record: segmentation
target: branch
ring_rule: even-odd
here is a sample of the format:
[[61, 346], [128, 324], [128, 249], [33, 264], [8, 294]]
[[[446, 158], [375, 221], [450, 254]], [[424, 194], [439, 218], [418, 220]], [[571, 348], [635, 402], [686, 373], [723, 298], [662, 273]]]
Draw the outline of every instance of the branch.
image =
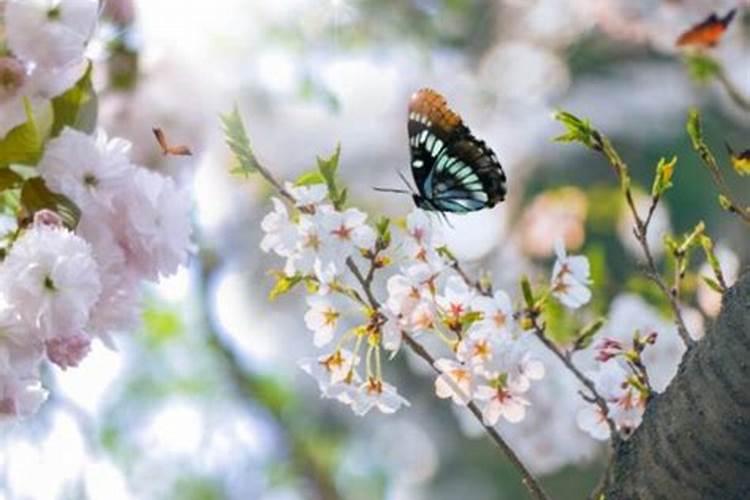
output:
[[627, 164], [622, 160], [612, 145], [608, 138], [597, 134], [599, 138], [601, 147], [597, 149], [605, 156], [617, 175], [623, 189], [628, 207], [635, 222], [634, 234], [643, 251], [648, 269], [647, 275], [658, 287], [668, 300], [673, 313], [679, 336], [688, 349], [694, 346], [695, 342], [691, 337], [685, 324], [677, 299], [660, 274], [657, 267], [647, 240], [648, 228], [657, 205], [659, 198], [653, 196], [646, 220], [642, 219], [635, 205], [630, 183]]
[[578, 369], [573, 362], [570, 356], [563, 352], [546, 336], [544, 326], [540, 325], [536, 317], [532, 317], [533, 330], [535, 334], [547, 349], [551, 351], [565, 366], [590, 392], [593, 397], [589, 398], [584, 396], [584, 399], [597, 405], [605, 418], [607, 425], [608, 425], [613, 446], [617, 446], [620, 440], [620, 436], [614, 422], [609, 415], [609, 408], [604, 398], [600, 395], [596, 389], [595, 383]]

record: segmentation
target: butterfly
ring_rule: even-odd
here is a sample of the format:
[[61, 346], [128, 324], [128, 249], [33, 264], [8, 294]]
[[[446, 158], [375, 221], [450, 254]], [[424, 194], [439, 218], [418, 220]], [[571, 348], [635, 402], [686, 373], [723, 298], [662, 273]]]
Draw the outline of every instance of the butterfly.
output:
[[750, 175], [750, 149], [747, 149], [741, 152], [735, 152], [729, 144], [725, 143], [726, 148], [729, 154], [732, 166], [740, 176]]
[[192, 154], [191, 150], [186, 146], [182, 145], [178, 146], [172, 146], [168, 144], [165, 134], [161, 128], [156, 127], [152, 129], [152, 130], [161, 149], [163, 155], [191, 156]]
[[450, 109], [444, 97], [434, 90], [425, 88], [418, 91], [411, 97], [408, 110], [408, 133], [411, 156], [411, 168], [417, 189], [413, 194], [414, 203], [421, 209], [441, 212], [464, 213], [492, 207], [504, 200], [506, 192], [506, 177], [496, 155], [485, 143], [474, 136], [457, 113]]
[[710, 48], [714, 47], [718, 44], [738, 10], [734, 8], [727, 13], [722, 19], [715, 12], [703, 21], [695, 25], [680, 35], [676, 42], [677, 47], [688, 46], [693, 46]]

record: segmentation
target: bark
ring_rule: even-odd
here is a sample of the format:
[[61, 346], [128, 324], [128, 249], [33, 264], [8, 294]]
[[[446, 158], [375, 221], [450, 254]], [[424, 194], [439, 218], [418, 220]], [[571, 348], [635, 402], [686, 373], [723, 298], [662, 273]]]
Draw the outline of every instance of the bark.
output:
[[606, 477], [604, 491], [606, 500], [668, 499], [693, 500], [716, 500], [750, 499], [750, 271], [746, 270], [736, 284], [725, 294], [721, 312], [713, 329], [683, 359], [678, 373], [664, 393], [653, 398], [647, 408], [641, 425], [629, 439], [618, 444]]

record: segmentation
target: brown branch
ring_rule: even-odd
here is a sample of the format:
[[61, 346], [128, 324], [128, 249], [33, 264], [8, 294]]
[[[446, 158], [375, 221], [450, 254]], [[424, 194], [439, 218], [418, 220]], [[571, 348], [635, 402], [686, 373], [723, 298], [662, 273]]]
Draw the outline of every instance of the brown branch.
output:
[[601, 136], [601, 151], [610, 163], [619, 179], [623, 188], [627, 204], [635, 222], [634, 234], [643, 251], [648, 269], [646, 274], [658, 287], [668, 300], [673, 313], [675, 323], [680, 337], [688, 349], [694, 346], [695, 342], [691, 337], [685, 324], [679, 304], [675, 295], [671, 293], [670, 289], [659, 272], [652, 254], [647, 238], [648, 226], [652, 220], [652, 216], [658, 202], [658, 197], [653, 198], [645, 222], [641, 217], [635, 205], [630, 184], [627, 164], [622, 160], [607, 137]]
[[540, 325], [536, 317], [531, 317], [533, 329], [536, 336], [548, 350], [550, 350], [579, 381], [591, 393], [591, 397], [584, 397], [584, 399], [597, 405], [597, 406], [602, 413], [609, 428], [613, 447], [620, 442], [620, 437], [615, 424], [609, 415], [609, 408], [604, 398], [599, 394], [593, 381], [582, 372], [578, 368], [573, 362], [570, 356], [564, 352], [550, 339], [546, 335], [544, 326]]

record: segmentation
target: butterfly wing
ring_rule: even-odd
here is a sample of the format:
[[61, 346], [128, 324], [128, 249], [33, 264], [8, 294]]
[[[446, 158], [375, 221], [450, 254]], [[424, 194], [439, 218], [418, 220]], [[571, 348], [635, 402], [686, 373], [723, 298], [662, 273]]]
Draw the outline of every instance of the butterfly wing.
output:
[[467, 212], [491, 207], [505, 198], [505, 175], [494, 153], [484, 142], [477, 139], [463, 123], [459, 115], [450, 109], [442, 96], [432, 89], [423, 89], [414, 94], [410, 102], [408, 127], [411, 151], [412, 171], [421, 197], [424, 201], [424, 208], [449, 212]]
[[713, 13], [701, 23], [695, 25], [680, 35], [676, 43], [677, 47], [689, 46], [712, 47], [717, 46], [735, 15], [737, 9], [732, 9], [726, 14], [724, 18], [719, 18], [717, 14]]

